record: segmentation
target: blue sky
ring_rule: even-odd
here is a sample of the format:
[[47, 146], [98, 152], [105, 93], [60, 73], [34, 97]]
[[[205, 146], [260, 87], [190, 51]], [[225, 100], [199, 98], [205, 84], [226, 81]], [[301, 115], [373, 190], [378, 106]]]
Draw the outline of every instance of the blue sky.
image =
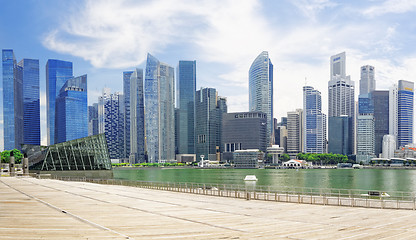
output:
[[347, 72], [356, 83], [358, 90], [360, 66], [369, 64], [375, 66], [377, 89], [386, 89], [400, 79], [415, 81], [416, 75], [416, 1], [402, 0], [339, 1], [323, 0], [227, 0], [193, 1], [168, 0], [146, 1], [129, 0], [123, 1], [100, 0], [88, 1], [18, 0], [12, 1], [0, 0], [0, 48], [13, 48], [18, 60], [25, 58], [40, 59], [42, 120], [42, 142], [46, 140], [45, 66], [47, 59], [51, 58], [74, 61], [74, 75], [88, 74], [89, 105], [95, 102], [103, 87], [108, 87], [115, 91], [122, 91], [122, 72], [137, 67], [145, 68], [145, 53], [149, 52], [162, 61], [176, 67], [179, 60], [197, 60], [197, 87], [216, 87], [221, 96], [227, 97], [230, 111], [248, 111], [248, 70], [252, 62], [261, 51], [267, 50], [274, 65], [274, 110], [278, 119], [289, 111], [302, 107], [302, 87], [306, 82], [322, 92], [324, 113], [327, 109], [327, 83], [329, 79], [329, 57], [343, 51], [347, 53]]

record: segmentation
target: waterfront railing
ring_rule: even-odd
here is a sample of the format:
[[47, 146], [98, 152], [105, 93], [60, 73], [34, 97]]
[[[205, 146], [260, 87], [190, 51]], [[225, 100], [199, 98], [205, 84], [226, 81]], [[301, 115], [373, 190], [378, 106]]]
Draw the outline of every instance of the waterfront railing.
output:
[[187, 193], [213, 196], [239, 198], [249, 200], [258, 200], [282, 202], [339, 206], [391, 209], [401, 209], [416, 210], [416, 197], [414, 192], [394, 191], [387, 192], [355, 189], [304, 188], [296, 187], [277, 187], [256, 185], [253, 181], [244, 185], [230, 184], [215, 184], [201, 183], [179, 182], [164, 182], [140, 181], [117, 179], [100, 179], [81, 177], [73, 177], [49, 175], [44, 177], [60, 180], [69, 181], [77, 181], [101, 184], [118, 185], [128, 186], [152, 189]]

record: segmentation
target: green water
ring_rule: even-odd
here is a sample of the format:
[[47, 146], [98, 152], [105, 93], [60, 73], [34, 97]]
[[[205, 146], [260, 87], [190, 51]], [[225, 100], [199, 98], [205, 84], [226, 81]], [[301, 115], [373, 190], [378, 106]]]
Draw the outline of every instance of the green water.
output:
[[380, 169], [302, 169], [298, 170], [290, 169], [179, 169], [174, 169], [152, 168], [145, 169], [129, 168], [117, 168], [113, 171], [115, 179], [122, 179], [146, 181], [169, 182], [184, 182], [203, 183], [226, 184], [236, 184], [245, 185], [243, 178], [247, 175], [256, 175], [258, 179], [257, 186], [286, 187], [330, 188], [341, 189], [355, 189], [368, 190], [416, 192], [416, 170]]

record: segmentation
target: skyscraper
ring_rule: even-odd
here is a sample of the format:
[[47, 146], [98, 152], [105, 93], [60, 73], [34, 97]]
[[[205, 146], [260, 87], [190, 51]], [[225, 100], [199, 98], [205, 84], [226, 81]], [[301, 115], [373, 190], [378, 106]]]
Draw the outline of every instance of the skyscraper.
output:
[[366, 65], [361, 67], [361, 71], [360, 88], [360, 95], [362, 94], [366, 94], [370, 93], [375, 90], [376, 86], [374, 75], [375, 75], [375, 69], [374, 67], [369, 65]]
[[250, 68], [249, 73], [249, 111], [259, 111], [267, 114], [267, 137], [269, 143], [273, 143], [273, 77], [273, 65], [270, 59], [267, 51], [263, 51], [253, 62]]
[[22, 70], [23, 101], [23, 128], [24, 144], [40, 145], [41, 141], [40, 122], [40, 110], [39, 69], [39, 60], [35, 59], [22, 59], [18, 64]]
[[136, 69], [132, 73], [130, 78], [130, 163], [139, 163], [145, 161], [145, 130], [144, 101], [143, 78], [143, 69]]
[[124, 148], [125, 152], [123, 158], [129, 158], [131, 150], [131, 140], [130, 136], [131, 118], [131, 105], [130, 101], [131, 81], [131, 76], [133, 72], [134, 71], [126, 71], [124, 72], [123, 73], [123, 85], [124, 107], [124, 115], [125, 113], [124, 120]]
[[89, 136], [88, 135], [88, 114], [87, 91], [87, 75], [83, 75], [78, 77], [72, 78], [67, 80], [60, 90], [56, 99], [55, 110], [55, 143], [59, 143]]
[[303, 139], [304, 151], [307, 153], [326, 153], [326, 115], [322, 113], [321, 94], [319, 91], [310, 86], [303, 86], [303, 111], [304, 116], [303, 121], [303, 127], [304, 135]]
[[195, 153], [195, 103], [196, 81], [196, 61], [179, 61], [177, 69], [177, 90], [178, 126], [177, 133], [178, 141], [177, 139], [178, 146], [177, 146], [179, 154], [191, 154]]
[[373, 114], [360, 114], [357, 119], [357, 161], [367, 163], [371, 160], [371, 158], [375, 157], [374, 153], [375, 151], [375, 133], [374, 129], [375, 122]]
[[404, 146], [413, 142], [413, 118], [414, 110], [413, 112], [414, 104], [414, 83], [409, 81], [399, 80], [398, 85], [398, 133], [397, 140], [398, 138], [397, 146]]
[[95, 135], [99, 134], [98, 127], [98, 103], [94, 103], [92, 106], [88, 106], [88, 136]]
[[[347, 146], [354, 146], [354, 130], [355, 108], [354, 91], [355, 87], [354, 81], [351, 81], [350, 76], [346, 76], [346, 57], [345, 52], [335, 55], [330, 57], [330, 66], [331, 70], [330, 75], [331, 79], [328, 83], [328, 103], [329, 133], [329, 141], [328, 152], [335, 153], [341, 153], [335, 151], [341, 149], [337, 147], [332, 149], [330, 147], [336, 145], [331, 144], [331, 140], [337, 142], [337, 139], [331, 139], [331, 135], [333, 137], [337, 136], [352, 141]], [[330, 118], [335, 117], [339, 117], [341, 116], [346, 116], [352, 119], [347, 121], [347, 122], [351, 121], [351, 127], [346, 128], [349, 132], [347, 133], [342, 131], [335, 134], [331, 134], [331, 130], [340, 129], [343, 126], [331, 126], [331, 124], [340, 124], [345, 122], [337, 120], [331, 121]], [[347, 147], [348, 152], [342, 154], [352, 154], [354, 150], [354, 147], [351, 148]], [[338, 136], [338, 134], [348, 134], [348, 136]]]
[[353, 133], [352, 128], [352, 118], [344, 115], [337, 117], [330, 117], [329, 122], [328, 137], [330, 140], [328, 143], [328, 153], [341, 154], [346, 155], [351, 154], [353, 148], [352, 134]]
[[24, 142], [23, 128], [24, 130], [23, 115], [23, 94], [22, 77], [23, 79], [22, 67], [17, 65], [13, 50], [9, 49], [3, 49], [2, 52], [3, 85], [3, 111], [4, 143], [4, 150], [10, 150], [16, 148], [20, 149], [21, 144]]
[[124, 141], [124, 102], [123, 95], [118, 92], [111, 94], [109, 89], [103, 89], [103, 95], [99, 97], [99, 101], [98, 105], [99, 111], [98, 110], [99, 128], [99, 133], [104, 133], [106, 137], [108, 148], [109, 154], [111, 159], [121, 159], [125, 158]]
[[299, 153], [303, 151], [303, 143], [302, 141], [303, 137], [302, 133], [303, 111], [302, 109], [296, 109], [296, 111], [288, 112], [287, 115], [287, 151], [286, 151], [290, 156], [291, 158], [295, 158], [295, 156]]
[[389, 89], [389, 135], [390, 135], [394, 136], [395, 140], [393, 143], [397, 144], [398, 128], [398, 86], [397, 84], [393, 84]]
[[47, 106], [47, 144], [50, 145], [55, 144], [55, 105], [56, 99], [62, 87], [67, 81], [69, 79], [73, 77], [73, 69], [72, 62], [62, 61], [61, 60], [49, 59], [46, 65], [46, 84], [47, 92], [46, 90]]
[[371, 94], [371, 101], [373, 106], [374, 116], [375, 124], [374, 122], [375, 134], [375, 147], [374, 154], [377, 156], [382, 153], [382, 145], [384, 136], [389, 134], [389, 91], [372, 91]]
[[196, 92], [195, 111], [195, 141], [196, 155], [198, 162], [203, 154], [204, 159], [217, 160], [217, 152], [221, 152], [221, 136], [222, 114], [227, 112], [226, 98], [218, 97], [216, 89], [212, 88], [202, 88]]
[[174, 117], [174, 69], [167, 64], [159, 62], [160, 61], [150, 54], [147, 54], [147, 60], [145, 78], [145, 84], [144, 88], [145, 92], [145, 119], [148, 160], [153, 163], [158, 162], [170, 161], [175, 159], [175, 132], [174, 128], [175, 124]]

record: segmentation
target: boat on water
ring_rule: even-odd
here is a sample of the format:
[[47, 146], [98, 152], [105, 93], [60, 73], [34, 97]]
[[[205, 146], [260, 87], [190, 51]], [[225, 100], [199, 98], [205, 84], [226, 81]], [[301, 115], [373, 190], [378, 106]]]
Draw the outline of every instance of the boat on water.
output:
[[243, 180], [246, 181], [257, 181], [258, 180], [256, 176], [254, 175], [246, 175], [245, 179]]

